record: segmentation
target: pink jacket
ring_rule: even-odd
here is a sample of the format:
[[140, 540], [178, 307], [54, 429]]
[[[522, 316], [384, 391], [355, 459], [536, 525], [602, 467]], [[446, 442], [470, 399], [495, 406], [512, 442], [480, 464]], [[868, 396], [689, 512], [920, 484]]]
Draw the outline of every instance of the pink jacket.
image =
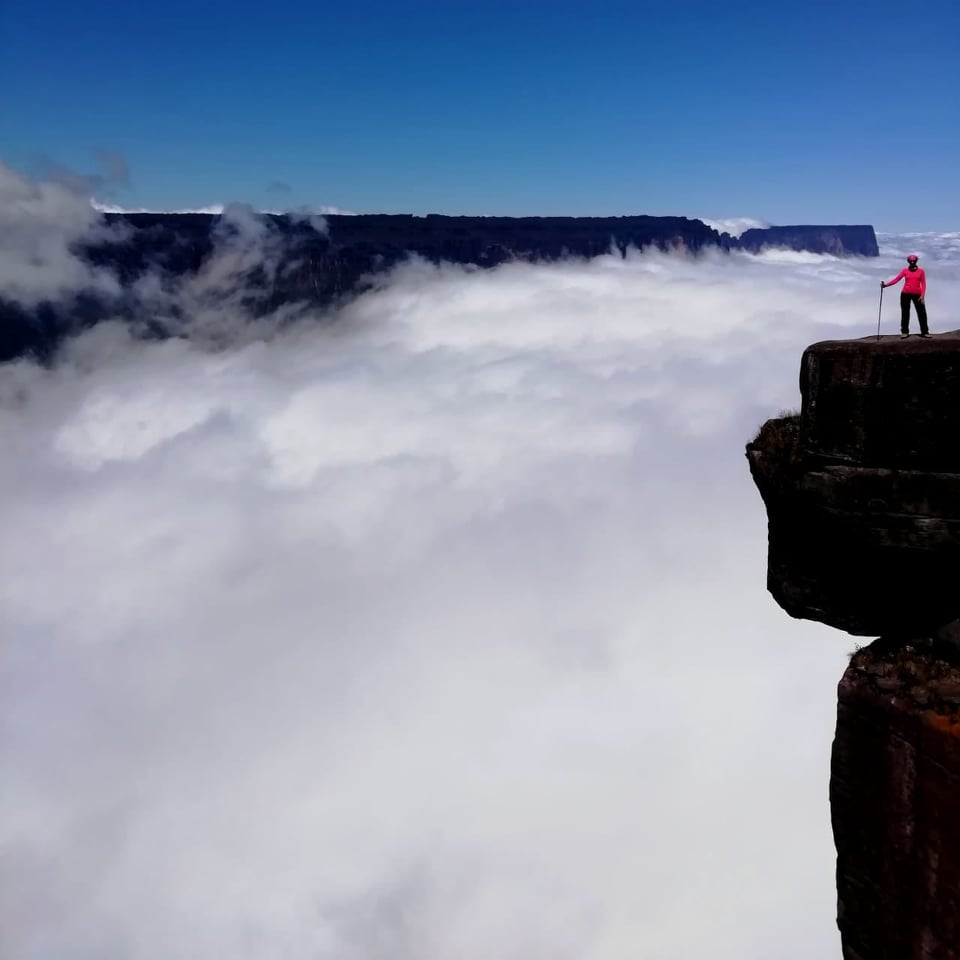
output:
[[905, 267], [894, 279], [886, 282], [886, 286], [890, 286], [898, 283], [901, 279], [905, 279], [904, 287], [902, 292], [906, 294], [918, 294], [925, 297], [926, 282], [924, 269], [918, 267], [915, 271]]

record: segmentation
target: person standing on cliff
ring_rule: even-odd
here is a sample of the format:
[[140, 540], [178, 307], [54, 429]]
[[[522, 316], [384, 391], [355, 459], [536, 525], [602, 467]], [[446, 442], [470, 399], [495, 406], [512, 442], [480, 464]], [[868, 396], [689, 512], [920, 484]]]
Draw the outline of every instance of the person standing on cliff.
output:
[[922, 338], [929, 338], [929, 334], [925, 304], [926, 279], [924, 270], [918, 266], [918, 254], [910, 253], [907, 258], [908, 265], [893, 279], [885, 282], [881, 281], [881, 288], [894, 285], [904, 279], [904, 287], [900, 295], [901, 315], [901, 339], [909, 336], [910, 303], [914, 304], [919, 322]]

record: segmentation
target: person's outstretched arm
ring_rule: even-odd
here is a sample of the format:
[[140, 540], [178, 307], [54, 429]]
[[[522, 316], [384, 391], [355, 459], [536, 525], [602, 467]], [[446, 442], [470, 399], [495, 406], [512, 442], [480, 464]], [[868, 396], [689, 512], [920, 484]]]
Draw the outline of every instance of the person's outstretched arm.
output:
[[891, 286], [897, 283], [905, 277], [907, 272], [905, 267], [896, 277], [891, 280], [886, 282], [882, 282], [882, 287]]

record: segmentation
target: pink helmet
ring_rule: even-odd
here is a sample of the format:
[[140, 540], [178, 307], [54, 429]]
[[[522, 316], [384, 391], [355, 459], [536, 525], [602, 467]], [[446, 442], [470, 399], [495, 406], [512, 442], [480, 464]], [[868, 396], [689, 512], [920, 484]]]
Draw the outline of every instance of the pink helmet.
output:
[[916, 261], [919, 259], [917, 254], [915, 253], [910, 253], [906, 258], [908, 262], [911, 261]]

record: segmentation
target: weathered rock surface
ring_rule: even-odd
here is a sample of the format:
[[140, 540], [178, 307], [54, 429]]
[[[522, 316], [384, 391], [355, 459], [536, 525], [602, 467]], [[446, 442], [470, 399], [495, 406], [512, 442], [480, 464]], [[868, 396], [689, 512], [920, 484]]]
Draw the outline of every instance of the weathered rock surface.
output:
[[758, 251], [766, 247], [780, 247], [841, 256], [855, 255], [866, 256], [878, 256], [879, 252], [875, 233], [872, 227], [864, 225], [825, 226], [805, 225], [794, 225], [749, 229], [739, 236], [738, 247], [751, 251]]
[[768, 589], [791, 616], [815, 619], [854, 634], [882, 637], [854, 655], [840, 683], [830, 791], [833, 829], [837, 851], [838, 920], [845, 960], [960, 960], [960, 335], [959, 331], [924, 340], [885, 337], [815, 344], [804, 352], [800, 376], [801, 414], [768, 421], [747, 450], [751, 471], [767, 507], [769, 523]]
[[837, 851], [838, 921], [846, 960], [960, 960], [960, 668], [957, 660], [928, 648], [889, 646], [879, 642], [855, 654], [839, 686], [838, 722], [833, 751], [830, 796]]
[[[171, 293], [184, 287], [203, 288], [215, 277], [229, 275], [228, 296], [254, 318], [273, 311], [321, 308], [370, 287], [374, 277], [412, 255], [432, 261], [492, 267], [511, 260], [547, 261], [569, 256], [587, 258], [635, 247], [699, 251], [706, 248], [758, 250], [771, 245], [839, 254], [879, 255], [872, 226], [791, 227], [749, 231], [739, 239], [713, 229], [699, 220], [680, 217], [470, 217], [390, 215], [328, 216], [322, 219], [302, 216], [253, 216], [249, 212], [233, 218], [205, 214], [107, 214], [96, 236], [74, 245], [75, 256], [110, 278], [121, 293], [111, 298], [80, 288], [54, 302], [18, 303], [0, 296], [0, 362], [28, 353], [47, 359], [65, 337], [110, 316], [127, 321], [141, 334], [160, 337], [180, 334], [186, 306]], [[220, 265], [210, 268], [219, 255]]]
[[900, 470], [960, 470], [960, 406], [957, 392], [960, 387], [960, 330], [926, 339], [914, 336], [902, 341], [898, 336], [818, 343], [806, 349], [801, 362], [800, 387], [803, 399], [802, 442], [805, 449], [823, 460]]
[[805, 350], [801, 366], [802, 411], [798, 419], [769, 421], [748, 448], [749, 466], [769, 512], [768, 589], [791, 616], [817, 620], [860, 636], [925, 635], [960, 615], [960, 331], [925, 339], [887, 337], [818, 343]]

